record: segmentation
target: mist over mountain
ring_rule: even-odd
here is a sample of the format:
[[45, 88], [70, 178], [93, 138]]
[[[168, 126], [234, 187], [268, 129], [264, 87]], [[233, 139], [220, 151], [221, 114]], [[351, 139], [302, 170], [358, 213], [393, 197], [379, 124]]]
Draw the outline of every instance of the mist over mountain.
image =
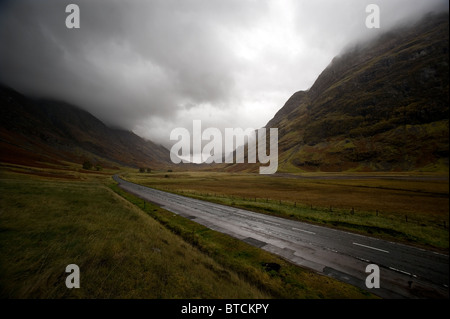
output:
[[322, 170], [327, 171], [356, 170], [393, 170], [404, 171], [420, 169], [435, 170], [448, 170], [449, 55], [448, 13], [437, 15], [428, 15], [415, 25], [394, 29], [369, 43], [354, 47], [335, 58], [321, 74], [309, 90], [295, 93], [266, 126], [279, 128], [280, 167], [285, 170]]
[[103, 167], [116, 167], [120, 165], [132, 167], [158, 168], [165, 167], [170, 164], [169, 151], [164, 147], [144, 139], [129, 131], [111, 128], [86, 111], [66, 103], [60, 101], [32, 99], [4, 86], [0, 86], [0, 160], [4, 162], [35, 166], [45, 165], [46, 162], [60, 165], [69, 162], [81, 164], [85, 161], [89, 161], [94, 165], [99, 165]]
[[86, 110], [107, 125], [125, 129], [168, 147], [174, 144], [169, 139], [171, 130], [178, 127], [191, 128], [193, 120], [202, 120], [203, 127], [216, 127], [222, 130], [233, 127], [263, 127], [293, 92], [310, 88], [316, 78], [329, 62], [342, 48], [358, 39], [372, 38], [402, 21], [413, 21], [427, 12], [448, 10], [448, 0], [376, 0], [381, 12], [381, 29], [368, 29], [365, 24], [367, 16], [366, 8], [372, 0], [261, 0], [255, 1], [225, 0], [175, 0], [171, 1], [111, 0], [76, 0], [81, 16], [80, 29], [70, 29], [65, 26], [67, 1], [55, 0], [0, 0], [0, 82], [28, 96], [65, 101]]
[[[357, 43], [336, 56], [320, 75], [309, 90], [295, 92], [267, 124], [265, 128], [278, 128], [279, 142], [279, 172], [324, 171], [410, 171], [415, 170], [448, 172], [449, 124], [449, 21], [448, 12], [441, 14], [429, 14], [416, 23], [402, 26], [392, 30], [371, 41]], [[257, 165], [247, 164], [225, 165], [229, 171], [257, 171]]]
[[[449, 95], [448, 72], [449, 58], [448, 11], [440, 14], [429, 14], [418, 22], [393, 29], [371, 41], [361, 42], [349, 47], [333, 59], [308, 90], [295, 92], [267, 124], [265, 128], [279, 128], [279, 171], [346, 171], [350, 170], [375, 171], [407, 171], [411, 170], [448, 171], [448, 115]], [[92, 114], [66, 103], [27, 97], [7, 87], [1, 87], [1, 114], [0, 141], [2, 149], [2, 161], [30, 163], [66, 160], [79, 162], [87, 158], [111, 166], [117, 165], [157, 167], [172, 165], [166, 148], [138, 136], [130, 131], [110, 128]], [[258, 165], [242, 164], [209, 165], [213, 169], [242, 170], [256, 171]]]

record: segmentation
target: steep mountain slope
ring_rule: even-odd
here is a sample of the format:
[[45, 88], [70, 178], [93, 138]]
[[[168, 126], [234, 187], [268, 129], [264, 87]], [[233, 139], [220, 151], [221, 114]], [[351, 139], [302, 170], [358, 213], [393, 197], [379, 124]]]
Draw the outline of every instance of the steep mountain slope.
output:
[[61, 102], [38, 100], [34, 100], [5, 87], [0, 87], [0, 144], [1, 150], [0, 161], [33, 165], [40, 163], [58, 163], [62, 161], [81, 163], [86, 160], [105, 166], [116, 166], [117, 164], [135, 167], [162, 167], [168, 165], [170, 160], [168, 150], [161, 146], [145, 140], [131, 132], [110, 128], [89, 113], [76, 107]]
[[279, 128], [279, 171], [321, 170], [326, 171], [361, 170], [398, 171], [421, 170], [439, 170], [448, 171], [449, 54], [448, 13], [441, 15], [428, 16], [414, 26], [400, 28], [385, 34], [373, 42], [356, 47], [335, 58], [318, 78], [310, 90], [295, 93], [265, 127]]

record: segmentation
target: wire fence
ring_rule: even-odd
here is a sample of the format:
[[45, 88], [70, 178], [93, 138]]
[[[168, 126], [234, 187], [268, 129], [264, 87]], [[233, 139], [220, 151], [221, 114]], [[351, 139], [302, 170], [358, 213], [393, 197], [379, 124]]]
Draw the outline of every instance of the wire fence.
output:
[[[200, 198], [222, 199], [231, 200], [233, 205], [237, 205], [238, 201], [246, 203], [273, 204], [284, 207], [296, 208], [300, 210], [307, 209], [314, 211], [333, 213], [341, 215], [347, 215], [372, 216], [387, 219], [394, 221], [414, 224], [425, 227], [426, 226], [432, 226], [447, 229], [448, 227], [448, 221], [444, 220], [425, 221], [415, 218], [408, 214], [401, 214], [388, 212], [384, 212], [378, 209], [372, 210], [358, 210], [354, 207], [346, 207], [330, 205], [326, 207], [298, 201], [287, 200], [264, 197], [246, 196], [238, 194], [226, 194], [211, 192], [203, 192], [180, 190], [175, 192], [181, 195], [192, 196]], [[167, 191], [174, 192], [174, 190], [167, 189]], [[264, 206], [259, 207], [264, 209]]]

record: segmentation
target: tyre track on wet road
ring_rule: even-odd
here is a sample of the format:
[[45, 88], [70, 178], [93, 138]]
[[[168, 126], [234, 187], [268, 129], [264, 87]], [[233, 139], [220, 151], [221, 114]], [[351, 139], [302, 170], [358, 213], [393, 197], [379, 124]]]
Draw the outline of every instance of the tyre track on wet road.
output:
[[[263, 214], [182, 196], [154, 189], [126, 181], [115, 175], [114, 179], [121, 188], [143, 199], [154, 203], [169, 211], [190, 219], [209, 228], [229, 235], [255, 246], [280, 256], [296, 264], [367, 290], [384, 298], [449, 298], [448, 281], [449, 259], [446, 255], [410, 246], [361, 235], [349, 232]], [[367, 289], [365, 282], [368, 275], [365, 271], [368, 264], [377, 264], [380, 268], [380, 288]]]

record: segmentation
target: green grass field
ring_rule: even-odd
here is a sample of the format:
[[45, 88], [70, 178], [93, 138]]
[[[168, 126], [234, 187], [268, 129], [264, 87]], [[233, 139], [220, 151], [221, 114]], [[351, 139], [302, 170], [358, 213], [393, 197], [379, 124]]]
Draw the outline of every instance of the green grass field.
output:
[[242, 173], [186, 172], [156, 172], [148, 174], [140, 174], [132, 171], [122, 174], [128, 180], [144, 185], [185, 195], [260, 212], [353, 231], [365, 234], [439, 250], [448, 253], [449, 241], [449, 220], [448, 179], [437, 176], [426, 177], [418, 174], [412, 179], [397, 179], [410, 175], [397, 173], [369, 176], [355, 173], [344, 176], [329, 174], [305, 174], [306, 179], [291, 175], [276, 177]]
[[[354, 287], [295, 266], [275, 256], [225, 235], [218, 233], [149, 204], [143, 210], [142, 201], [118, 189], [111, 177], [114, 171], [88, 172], [73, 167], [59, 168], [32, 168], [10, 165], [2, 167], [0, 185], [0, 297], [6, 298], [278, 298], [372, 298], [370, 294]], [[69, 264], [78, 264], [81, 276], [79, 289], [68, 289], [65, 285], [66, 276], [65, 267]], [[266, 265], [276, 264], [281, 267], [276, 271]]]

